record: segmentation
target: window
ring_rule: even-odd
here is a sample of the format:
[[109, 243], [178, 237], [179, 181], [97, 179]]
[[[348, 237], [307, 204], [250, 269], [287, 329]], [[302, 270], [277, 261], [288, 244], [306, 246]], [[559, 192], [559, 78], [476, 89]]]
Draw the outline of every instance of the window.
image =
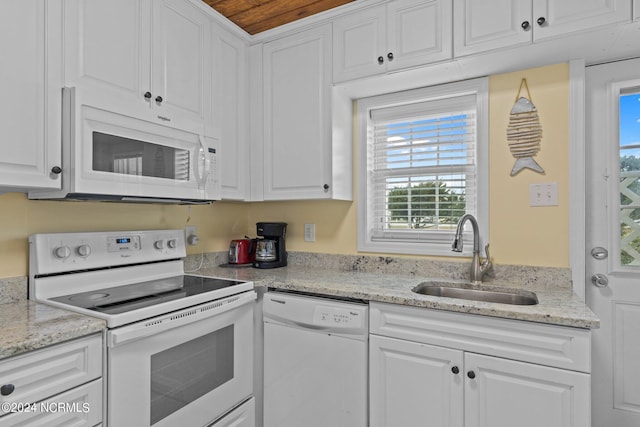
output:
[[[482, 237], [487, 235], [488, 214], [487, 83], [485, 78], [469, 81], [367, 98], [358, 101], [359, 157], [359, 201], [358, 248], [362, 251], [416, 254], [453, 255], [450, 244], [459, 218], [466, 213], [473, 214], [478, 220]], [[471, 248], [471, 229], [465, 231], [465, 250]]]

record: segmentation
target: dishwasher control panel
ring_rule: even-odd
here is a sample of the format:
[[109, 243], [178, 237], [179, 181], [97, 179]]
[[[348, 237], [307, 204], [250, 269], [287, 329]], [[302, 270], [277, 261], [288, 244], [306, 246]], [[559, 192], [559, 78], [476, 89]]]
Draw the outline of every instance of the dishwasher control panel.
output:
[[363, 326], [363, 317], [361, 312], [347, 308], [342, 308], [338, 307], [317, 305], [314, 312], [313, 319], [313, 325], [350, 328], [359, 328]]

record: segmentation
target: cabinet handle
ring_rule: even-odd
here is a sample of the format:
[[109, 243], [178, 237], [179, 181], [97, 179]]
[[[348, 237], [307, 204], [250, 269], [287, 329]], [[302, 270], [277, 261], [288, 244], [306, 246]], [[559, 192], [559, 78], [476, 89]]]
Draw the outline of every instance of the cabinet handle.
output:
[[147, 91], [146, 93], [145, 91], [144, 97], [145, 99], [150, 100], [152, 96], [151, 92]]
[[384, 62], [384, 58], [383, 56], [379, 56], [378, 58], [378, 62], [381, 66]]
[[331, 187], [327, 184], [324, 184], [323, 187], [324, 190], [327, 190]]
[[530, 28], [530, 24], [529, 21], [523, 21], [521, 25], [521, 26], [523, 30], [527, 30]]
[[543, 26], [546, 22], [546, 18], [542, 17], [539, 17], [536, 22], [539, 26]]
[[468, 378], [473, 379], [477, 376], [476, 375], [474, 371], [468, 371], [467, 374]]
[[157, 103], [161, 103], [163, 102], [163, 98], [161, 96], [157, 96], [155, 99], [155, 100]]
[[389, 61], [393, 61], [394, 57], [393, 53], [391, 52], [390, 51], [387, 55], [387, 57]]
[[459, 368], [457, 366], [453, 366], [451, 369], [452, 373], [457, 375], [459, 372]]
[[0, 387], [0, 394], [3, 396], [7, 396], [11, 394], [15, 390], [15, 386], [12, 384], [5, 384]]
[[52, 173], [57, 175], [61, 173], [62, 171], [61, 167], [57, 166], [53, 166], [55, 167], [52, 167], [51, 172]]

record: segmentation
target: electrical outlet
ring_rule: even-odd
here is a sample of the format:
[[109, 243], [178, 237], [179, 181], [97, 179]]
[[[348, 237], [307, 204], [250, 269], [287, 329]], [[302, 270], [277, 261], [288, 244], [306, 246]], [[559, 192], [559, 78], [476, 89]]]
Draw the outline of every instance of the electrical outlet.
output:
[[309, 242], [315, 242], [315, 224], [304, 224], [304, 241]]
[[543, 206], [558, 206], [558, 190], [557, 183], [551, 182], [552, 183], [530, 184], [530, 206], [534, 207]]
[[189, 226], [185, 227], [185, 241], [186, 241], [188, 245], [193, 246], [198, 244], [199, 240], [198, 236], [197, 235], [197, 230], [196, 226]]

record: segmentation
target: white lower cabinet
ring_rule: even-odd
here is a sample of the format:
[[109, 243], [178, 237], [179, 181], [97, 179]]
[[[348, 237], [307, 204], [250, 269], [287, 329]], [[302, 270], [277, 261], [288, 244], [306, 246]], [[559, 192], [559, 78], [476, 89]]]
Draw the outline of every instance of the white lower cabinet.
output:
[[455, 427], [588, 427], [590, 423], [590, 332], [586, 330], [456, 313], [372, 303], [370, 337], [370, 427], [404, 426]]
[[23, 427], [50, 426], [95, 426], [102, 422], [103, 417], [102, 398], [102, 338], [100, 334], [55, 345], [0, 361], [0, 380], [1, 392], [0, 427], [19, 426]]

